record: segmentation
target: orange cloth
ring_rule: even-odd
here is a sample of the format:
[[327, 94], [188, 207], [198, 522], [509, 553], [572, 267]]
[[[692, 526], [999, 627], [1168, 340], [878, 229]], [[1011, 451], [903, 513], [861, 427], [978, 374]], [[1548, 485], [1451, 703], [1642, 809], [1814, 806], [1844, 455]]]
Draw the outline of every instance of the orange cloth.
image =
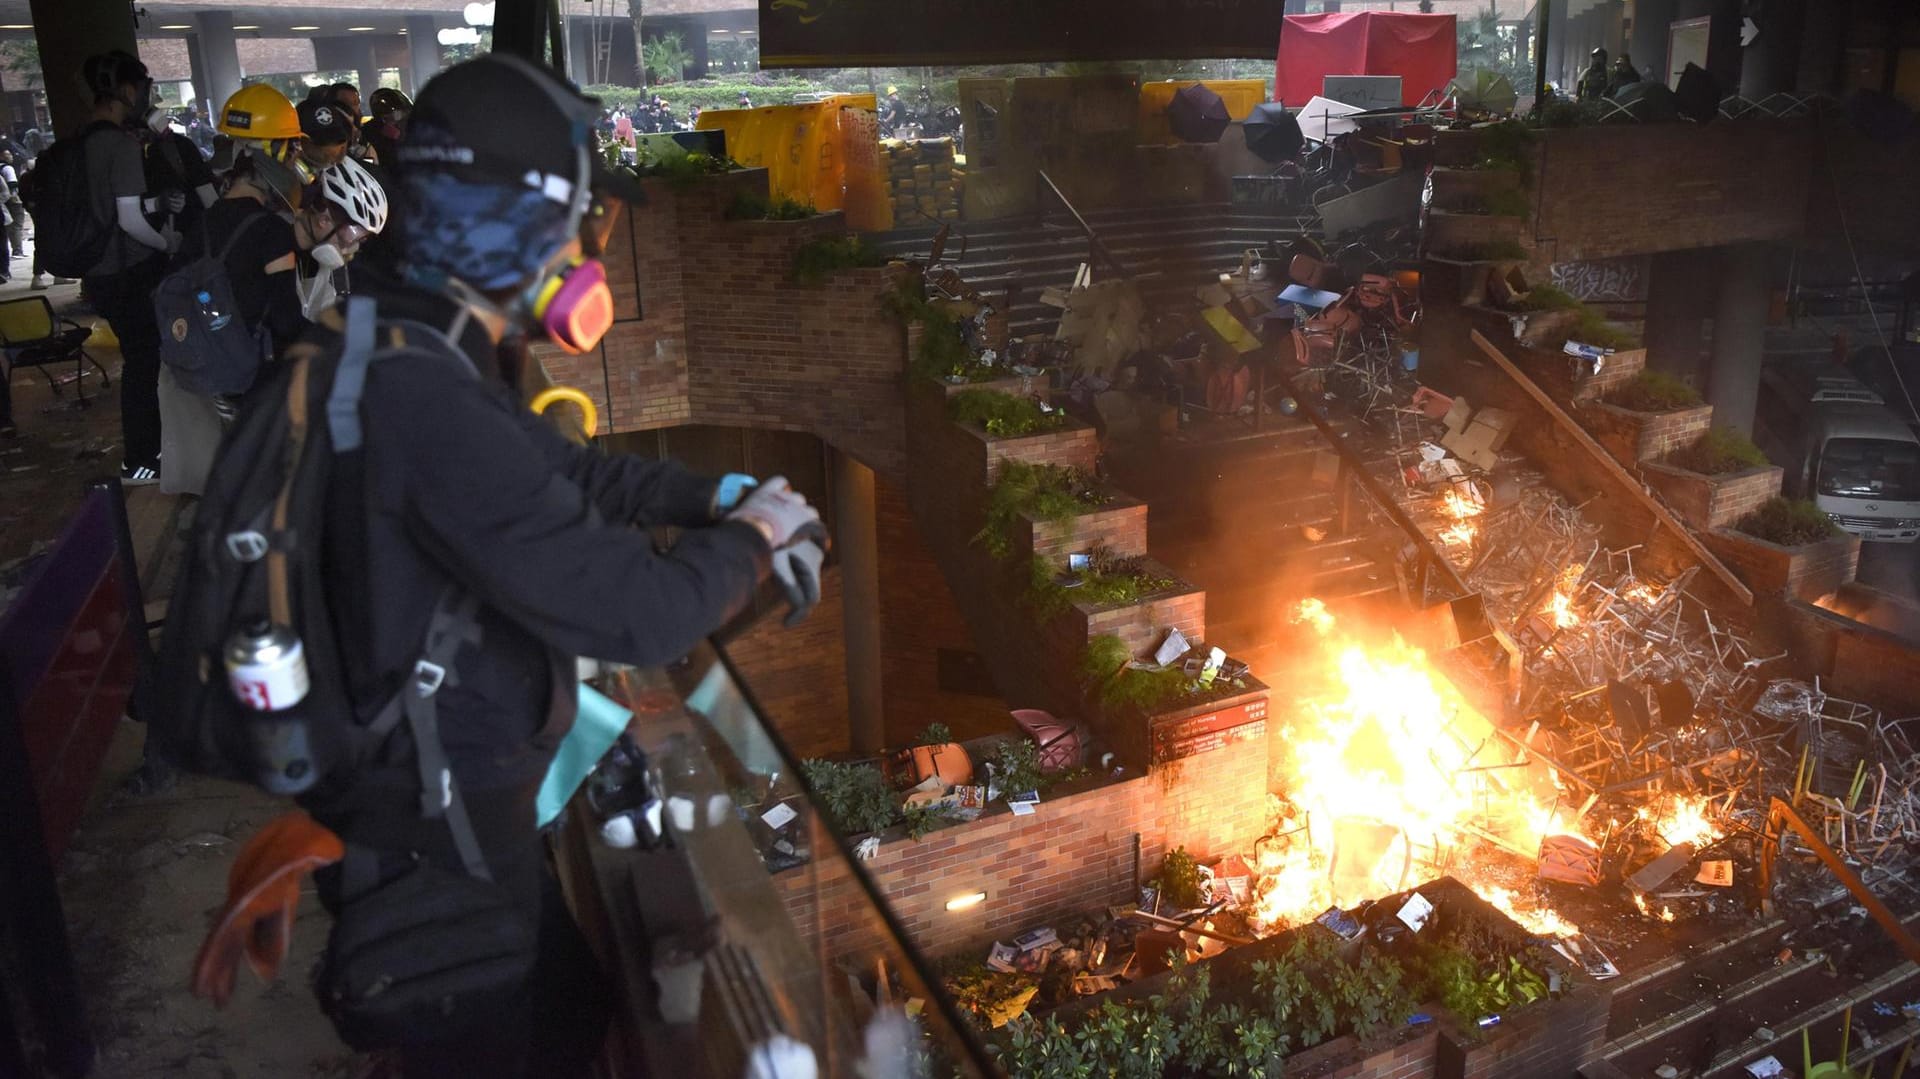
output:
[[343, 859], [345, 847], [339, 837], [299, 810], [276, 818], [257, 833], [237, 855], [229, 871], [227, 902], [202, 945], [191, 972], [191, 991], [223, 1007], [231, 997], [242, 956], [262, 980], [273, 981], [287, 952], [302, 882], [310, 872]]

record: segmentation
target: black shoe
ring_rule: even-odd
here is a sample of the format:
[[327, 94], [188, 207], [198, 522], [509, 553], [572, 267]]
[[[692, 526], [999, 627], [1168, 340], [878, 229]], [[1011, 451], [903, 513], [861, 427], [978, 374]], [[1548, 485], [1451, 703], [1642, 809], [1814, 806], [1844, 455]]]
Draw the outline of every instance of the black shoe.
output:
[[149, 464], [132, 466], [124, 465], [121, 470], [121, 480], [123, 487], [155, 485], [159, 480], [159, 464], [157, 460]]

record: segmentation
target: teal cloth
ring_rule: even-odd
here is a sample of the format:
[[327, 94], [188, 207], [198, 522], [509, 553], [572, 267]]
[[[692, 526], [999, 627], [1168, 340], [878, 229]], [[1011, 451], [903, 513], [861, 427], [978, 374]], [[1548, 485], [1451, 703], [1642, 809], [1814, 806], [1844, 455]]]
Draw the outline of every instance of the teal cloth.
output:
[[631, 718], [632, 713], [585, 684], [580, 684], [578, 695], [578, 713], [572, 728], [561, 744], [545, 776], [536, 801], [538, 825], [544, 826], [556, 818], [582, 782], [612, 746]]

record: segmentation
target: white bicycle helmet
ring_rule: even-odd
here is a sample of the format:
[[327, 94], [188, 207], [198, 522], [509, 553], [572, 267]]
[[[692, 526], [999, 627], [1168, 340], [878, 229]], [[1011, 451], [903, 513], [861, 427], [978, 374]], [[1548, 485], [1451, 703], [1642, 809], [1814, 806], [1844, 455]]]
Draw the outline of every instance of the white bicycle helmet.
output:
[[320, 176], [325, 199], [343, 210], [352, 223], [372, 233], [381, 233], [388, 218], [388, 199], [382, 186], [364, 166], [349, 157], [326, 168]]

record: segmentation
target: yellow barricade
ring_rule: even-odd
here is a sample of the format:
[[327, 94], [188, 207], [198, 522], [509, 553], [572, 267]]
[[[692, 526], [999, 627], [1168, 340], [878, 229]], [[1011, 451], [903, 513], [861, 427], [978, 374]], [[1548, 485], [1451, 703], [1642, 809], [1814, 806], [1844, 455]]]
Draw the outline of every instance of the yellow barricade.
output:
[[[1138, 100], [1138, 130], [1141, 143], [1176, 144], [1182, 141], [1171, 132], [1166, 115], [1166, 110], [1176, 91], [1192, 85], [1196, 80], [1164, 81], [1141, 84]], [[1267, 99], [1265, 81], [1257, 79], [1239, 80], [1197, 80], [1221, 96], [1232, 119], [1236, 121], [1245, 119], [1256, 105]]]
[[808, 202], [820, 211], [845, 210], [849, 226], [858, 230], [881, 230], [891, 227], [891, 207], [887, 204], [879, 164], [875, 97], [871, 94], [842, 94], [817, 103], [703, 111], [696, 128], [725, 131], [728, 156], [743, 165], [768, 169], [770, 196]]

